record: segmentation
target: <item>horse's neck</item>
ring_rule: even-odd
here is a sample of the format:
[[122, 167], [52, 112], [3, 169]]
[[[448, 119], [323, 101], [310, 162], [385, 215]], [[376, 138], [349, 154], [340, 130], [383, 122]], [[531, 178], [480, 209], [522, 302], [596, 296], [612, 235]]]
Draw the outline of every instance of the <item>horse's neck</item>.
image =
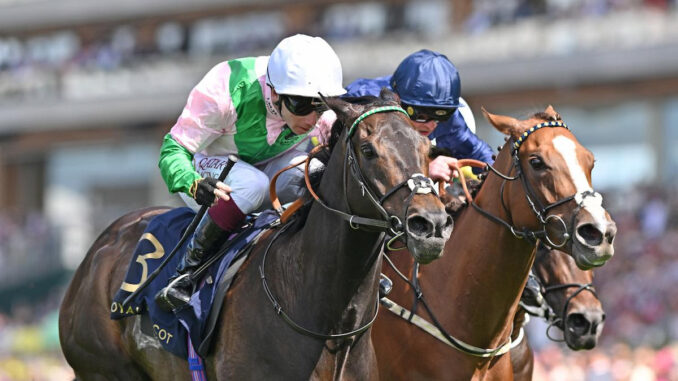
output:
[[[380, 251], [379, 243], [380, 233], [351, 229], [347, 221], [318, 204], [314, 203], [302, 230], [295, 234], [295, 246], [298, 250], [287, 253], [288, 258], [277, 262], [282, 272], [286, 266], [293, 266], [288, 272], [297, 275], [288, 279], [297, 289], [304, 289], [310, 298], [316, 299], [319, 309], [325, 309], [327, 313], [336, 313], [349, 305], [362, 305], [369, 303], [368, 311], [372, 311], [377, 289], [376, 279], [381, 262], [378, 258]], [[342, 168], [343, 164], [340, 152], [334, 152], [331, 158], [317, 192], [322, 201], [332, 208], [345, 211], [344, 193]]]
[[[357, 279], [366, 274], [361, 274], [374, 265], [374, 256], [381, 233], [376, 231], [366, 231], [362, 229], [353, 229], [346, 220], [335, 213], [327, 210], [316, 203], [312, 208], [306, 226], [308, 230], [304, 232], [308, 239], [320, 240], [326, 243], [323, 251], [325, 255], [315, 259], [326, 265], [330, 272], [344, 271], [352, 278]], [[344, 147], [337, 147], [331, 157], [319, 188], [319, 195], [328, 206], [346, 213], [359, 215], [365, 217], [377, 209], [369, 203], [360, 205], [350, 204], [352, 210], [348, 210], [346, 192], [360, 192], [350, 173], [349, 169], [343, 170], [344, 162]], [[320, 232], [322, 238], [318, 236], [318, 229], [311, 226], [323, 226]], [[361, 200], [366, 202], [367, 198]]]
[[[490, 348], [503, 344], [508, 335], [520, 296], [533, 260], [533, 245], [525, 240], [516, 239], [507, 228], [483, 216], [470, 205], [458, 219], [442, 260], [446, 262], [435, 267], [445, 269], [444, 273], [438, 272], [436, 283], [446, 285], [444, 294], [447, 301], [452, 303], [456, 307], [449, 309], [447, 327], [456, 327], [452, 334], [457, 334], [462, 340], [467, 339], [470, 344]], [[490, 175], [476, 198], [476, 202], [487, 212], [506, 220], [508, 217], [502, 206], [500, 198], [500, 180], [495, 176]]]

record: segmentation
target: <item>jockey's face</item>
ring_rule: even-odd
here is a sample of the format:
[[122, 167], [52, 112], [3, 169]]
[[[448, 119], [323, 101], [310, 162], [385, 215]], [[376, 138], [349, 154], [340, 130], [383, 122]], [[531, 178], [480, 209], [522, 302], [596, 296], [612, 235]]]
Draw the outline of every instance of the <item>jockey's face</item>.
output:
[[437, 126], [438, 122], [435, 120], [430, 120], [426, 122], [419, 122], [412, 120], [411, 122], [415, 129], [416, 130], [423, 136], [428, 136]]
[[309, 132], [315, 125], [318, 120], [319, 116], [318, 112], [312, 111], [305, 115], [295, 115], [288, 109], [285, 102], [280, 102], [280, 95], [273, 90], [271, 98], [274, 104], [280, 104], [280, 111], [282, 118], [292, 131], [294, 134], [303, 134]]

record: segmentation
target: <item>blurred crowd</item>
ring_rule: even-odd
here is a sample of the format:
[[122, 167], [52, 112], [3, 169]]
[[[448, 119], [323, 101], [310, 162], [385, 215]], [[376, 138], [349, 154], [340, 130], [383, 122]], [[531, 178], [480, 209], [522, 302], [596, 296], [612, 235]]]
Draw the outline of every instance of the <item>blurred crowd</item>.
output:
[[627, 380], [640, 381], [663, 380], [678, 380], [678, 295], [673, 291], [678, 284], [678, 196], [675, 187], [663, 187], [645, 186], [606, 194], [604, 204], [617, 223], [618, 233], [615, 243], [615, 256], [601, 268], [595, 270], [594, 284], [606, 314], [605, 324], [597, 347], [591, 351], [572, 352], [562, 344], [549, 341], [545, 336], [545, 325], [533, 321], [529, 330], [531, 342], [536, 352], [535, 380], [559, 380], [608, 381]]
[[471, 33], [478, 33], [496, 25], [513, 23], [520, 19], [544, 16], [550, 19], [573, 18], [582, 19], [580, 18], [598, 17], [613, 12], [638, 9], [645, 7], [664, 11], [676, 6], [676, 0], [506, 0], [502, 1], [484, 0], [474, 0], [473, 5], [473, 11], [465, 24], [465, 31]]
[[548, 345], [535, 354], [535, 364], [533, 379], [537, 381], [667, 381], [678, 380], [678, 344], [674, 344], [657, 349], [647, 346], [631, 347], [623, 342], [609, 346], [604, 346], [588, 351], [575, 352], [568, 349], [564, 349], [554, 344]]
[[44, 216], [38, 212], [22, 213], [18, 211], [10, 212], [6, 211], [0, 214], [0, 289], [6, 288], [20, 284], [26, 279], [35, 278], [51, 272], [60, 266], [60, 260], [57, 243], [59, 239]]
[[56, 285], [50, 290], [44, 290], [44, 295], [35, 302], [20, 301], [13, 304], [6, 313], [0, 312], [0, 381], [64, 381], [73, 379], [73, 373], [63, 357], [59, 344], [58, 333], [58, 309], [64, 289], [64, 285]]
[[616, 254], [610, 262], [595, 272], [595, 284], [608, 317], [605, 328], [604, 342], [609, 343], [622, 341], [632, 346], [646, 345], [659, 347], [678, 340], [678, 293], [672, 291], [678, 284], [678, 196], [675, 188], [664, 189], [653, 187], [646, 187], [615, 195], [615, 206], [613, 217], [617, 223], [619, 234], [615, 242]]
[[[452, 2], [447, 0], [412, 1], [402, 2], [353, 2], [310, 6], [302, 22], [303, 28], [281, 9], [261, 10], [223, 16], [210, 16], [190, 21], [145, 22], [140, 20], [114, 25], [91, 25], [52, 31], [28, 37], [0, 36], [0, 103], [32, 99], [87, 99], [102, 95], [131, 94], [149, 87], [167, 86], [166, 78], [177, 78], [177, 72], [191, 66], [190, 61], [204, 58], [266, 53], [284, 36], [301, 31], [326, 37], [330, 42], [364, 39], [375, 39], [410, 35], [433, 38], [447, 36], [451, 33], [477, 34], [496, 26], [510, 24], [526, 18], [552, 20], [571, 18], [585, 19], [618, 12], [651, 9], [662, 11], [675, 10], [676, 0], [507, 0], [503, 1], [479, 0], [473, 2], [468, 17], [454, 26]], [[140, 81], [146, 86], [129, 89]], [[196, 80], [191, 77], [187, 87]]]

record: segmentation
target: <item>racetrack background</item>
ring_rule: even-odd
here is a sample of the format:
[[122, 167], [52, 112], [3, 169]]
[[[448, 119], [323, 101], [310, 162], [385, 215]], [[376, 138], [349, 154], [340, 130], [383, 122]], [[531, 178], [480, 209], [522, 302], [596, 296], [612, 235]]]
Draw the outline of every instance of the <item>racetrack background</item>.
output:
[[445, 53], [460, 70], [463, 95], [475, 114], [478, 134], [495, 148], [504, 141], [482, 118], [480, 107], [521, 118], [552, 103], [580, 140], [595, 153], [594, 187], [601, 192], [619, 228], [614, 259], [597, 271], [594, 282], [608, 317], [597, 349], [576, 353], [544, 337], [545, 326], [534, 318], [528, 327], [530, 339], [538, 354], [534, 380], [627, 380], [678, 379], [678, 235], [678, 32], [678, 10], [675, 0], [394, 0], [390, 1], [282, 0], [161, 0], [0, 0], [0, 380], [69, 380], [72, 374], [60, 355], [55, 315], [67, 282], [97, 234], [120, 214], [150, 205], [180, 205], [180, 199], [169, 195], [157, 171], [158, 150], [162, 137], [178, 117], [191, 87], [218, 61], [249, 55], [267, 55], [280, 39], [295, 32], [324, 36], [342, 59], [345, 85], [357, 78], [389, 75], [406, 55], [424, 47]]

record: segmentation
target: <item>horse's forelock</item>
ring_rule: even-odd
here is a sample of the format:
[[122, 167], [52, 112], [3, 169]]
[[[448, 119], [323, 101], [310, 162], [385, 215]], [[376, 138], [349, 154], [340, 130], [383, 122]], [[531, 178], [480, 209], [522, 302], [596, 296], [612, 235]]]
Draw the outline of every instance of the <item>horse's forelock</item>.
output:
[[[388, 97], [384, 99], [378, 97], [367, 95], [369, 96], [351, 97], [346, 97], [341, 99], [354, 105], [358, 105], [365, 106], [365, 111], [370, 108], [374, 108], [384, 106], [399, 106], [398, 102]], [[361, 115], [356, 115], [355, 118], [348, 118], [351, 120], [342, 121], [340, 115], [337, 115], [337, 118], [332, 126], [328, 145], [331, 152], [345, 128], [346, 129]]]
[[562, 121], [562, 120], [559, 114], [554, 112], [555, 113], [548, 113], [544, 111], [540, 112], [538, 112], [532, 115], [532, 118], [541, 119], [547, 121]]

